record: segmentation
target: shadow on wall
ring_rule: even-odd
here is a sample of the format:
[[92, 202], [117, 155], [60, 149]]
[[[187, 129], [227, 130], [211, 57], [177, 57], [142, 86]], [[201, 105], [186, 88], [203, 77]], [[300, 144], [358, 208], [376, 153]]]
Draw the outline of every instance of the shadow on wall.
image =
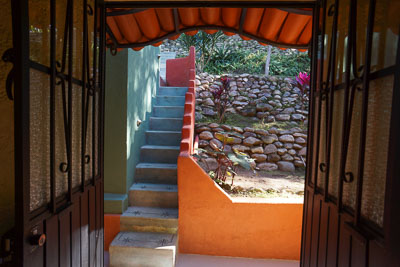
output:
[[[155, 99], [159, 85], [159, 61], [158, 56], [159, 52], [159, 48], [149, 46], [139, 51], [129, 50], [128, 59], [128, 73], [127, 114], [127, 187], [129, 188], [132, 184], [134, 180], [135, 169], [140, 159], [140, 147], [146, 143], [145, 131], [149, 128], [149, 120], [152, 113], [152, 104]], [[138, 127], [137, 123], [138, 120], [142, 121]]]

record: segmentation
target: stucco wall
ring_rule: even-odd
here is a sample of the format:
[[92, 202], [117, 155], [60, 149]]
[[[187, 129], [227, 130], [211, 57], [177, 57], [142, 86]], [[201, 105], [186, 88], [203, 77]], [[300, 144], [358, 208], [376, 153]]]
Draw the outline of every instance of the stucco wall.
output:
[[[158, 86], [158, 60], [159, 48], [153, 47], [147, 47], [137, 52], [130, 49], [121, 50], [115, 57], [107, 52], [106, 65], [106, 92], [105, 115], [105, 161], [104, 165], [105, 185], [105, 213], [122, 213], [127, 204], [127, 193], [134, 180], [135, 166], [139, 161], [140, 151], [140, 147], [145, 144], [145, 132], [148, 127], [148, 121], [151, 114], [152, 106], [152, 101], [155, 97]], [[138, 119], [142, 121], [141, 126], [137, 126]]]
[[[13, 64], [3, 62], [1, 59], [0, 62], [0, 144], [0, 237], [2, 234], [14, 226], [14, 143], [13, 136], [14, 132], [13, 117], [13, 101], [9, 100], [6, 95], [5, 85], [7, 76]], [[0, 17], [1, 21], [0, 26], [0, 55], [3, 55], [5, 50], [12, 47], [11, 2], [8, 0], [0, 0], [1, 9], [0, 10]]]
[[178, 161], [179, 218], [179, 249], [180, 253], [239, 257], [298, 260], [300, 256], [303, 205], [301, 201], [288, 203], [282, 199], [273, 202], [231, 199], [195, 162], [190, 156], [179, 156]]
[[[147, 46], [147, 47], [138, 52], [134, 51], [131, 49], [128, 50], [128, 72], [127, 115], [127, 140], [126, 144], [127, 154], [127, 163], [126, 170], [127, 176], [126, 185], [128, 189], [132, 184], [134, 180], [134, 175], [136, 166], [139, 161], [140, 147], [145, 144], [145, 132], [148, 128], [150, 118], [152, 110], [152, 102], [156, 95], [157, 89], [159, 85], [159, 62], [158, 55], [160, 51], [158, 47]], [[141, 120], [142, 122], [139, 127], [137, 125], [137, 120]]]

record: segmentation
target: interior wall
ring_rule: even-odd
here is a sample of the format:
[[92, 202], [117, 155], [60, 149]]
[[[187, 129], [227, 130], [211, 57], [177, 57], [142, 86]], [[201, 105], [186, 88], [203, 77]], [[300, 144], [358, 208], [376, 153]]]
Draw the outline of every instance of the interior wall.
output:
[[[13, 65], [0, 60], [0, 144], [0, 236], [14, 226], [14, 212], [15, 208], [14, 203], [14, 145], [13, 102], [7, 98], [5, 85], [7, 76]], [[11, 1], [7, 0], [0, 0], [1, 9], [0, 10], [0, 56], [3, 55], [4, 51], [12, 47], [12, 35], [11, 12]]]
[[[140, 147], [145, 144], [145, 132], [148, 128], [148, 121], [151, 114], [152, 106], [152, 101], [155, 97], [158, 86], [159, 65], [158, 60], [159, 48], [150, 46], [138, 51], [134, 51], [130, 49], [126, 49], [118, 52], [116, 56], [112, 56], [108, 50], [106, 60], [106, 82], [105, 86], [106, 94], [105, 110], [104, 177], [105, 185], [104, 189], [105, 195], [105, 213], [122, 213], [127, 206], [127, 193], [134, 180], [135, 166], [139, 162], [140, 152]], [[141, 120], [141, 125], [137, 125], [137, 120]]]

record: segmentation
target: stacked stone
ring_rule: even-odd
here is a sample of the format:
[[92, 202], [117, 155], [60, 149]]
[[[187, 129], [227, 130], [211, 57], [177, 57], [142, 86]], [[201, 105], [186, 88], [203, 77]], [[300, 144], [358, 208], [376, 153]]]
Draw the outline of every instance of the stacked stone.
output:
[[[227, 113], [238, 113], [247, 117], [252, 117], [265, 122], [284, 121], [289, 121], [297, 123], [305, 120], [308, 114], [308, 103], [307, 99], [303, 102], [301, 98], [301, 90], [297, 87], [293, 86], [291, 78], [284, 78], [272, 76], [267, 77], [247, 74], [239, 75], [225, 75], [231, 79], [229, 92], [229, 96], [231, 100]], [[215, 107], [212, 97], [212, 91], [219, 88], [221, 75], [211, 75], [207, 73], [202, 73], [196, 76], [196, 120], [202, 119], [205, 116], [213, 116], [216, 114]]]
[[[278, 170], [290, 172], [294, 172], [296, 167], [305, 167], [307, 138], [306, 131], [299, 128], [293, 128], [289, 130], [279, 130], [275, 128], [270, 128], [269, 130], [255, 129], [248, 127], [243, 128], [213, 123], [207, 124], [199, 122], [196, 126], [196, 132], [199, 137], [199, 142], [198, 146], [211, 152], [219, 149], [223, 147], [223, 143], [217, 139], [216, 134], [223, 132], [236, 132], [240, 135], [230, 138], [224, 148], [224, 152], [231, 152], [235, 150], [245, 153], [255, 160], [256, 164], [259, 169], [269, 171]], [[212, 157], [213, 153], [207, 153]]]

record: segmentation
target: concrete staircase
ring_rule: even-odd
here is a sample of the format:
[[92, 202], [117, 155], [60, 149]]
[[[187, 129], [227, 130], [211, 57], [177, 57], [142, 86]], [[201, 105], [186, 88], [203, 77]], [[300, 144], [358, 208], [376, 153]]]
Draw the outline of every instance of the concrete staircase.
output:
[[157, 94], [156, 101], [153, 107], [153, 115], [149, 122], [149, 129], [146, 133], [146, 145], [141, 147], [140, 162], [136, 167], [135, 182], [129, 190], [129, 207], [122, 215], [120, 221], [120, 232], [112, 242], [109, 249], [110, 257], [110, 266], [141, 266], [168, 267], [175, 266], [175, 257], [177, 249], [178, 205], [177, 178], [177, 160], [180, 148], [182, 121], [184, 109], [185, 94], [188, 88], [180, 87], [160, 87]]

